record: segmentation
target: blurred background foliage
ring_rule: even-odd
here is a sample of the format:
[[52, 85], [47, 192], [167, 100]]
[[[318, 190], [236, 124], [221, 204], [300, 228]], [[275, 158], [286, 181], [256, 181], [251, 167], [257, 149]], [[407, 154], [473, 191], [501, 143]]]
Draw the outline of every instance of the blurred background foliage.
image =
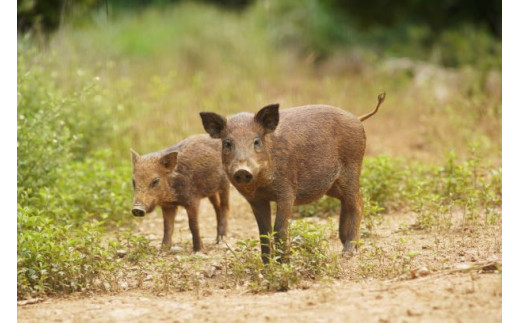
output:
[[[231, 0], [220, 1], [70, 0], [18, 0], [17, 149], [18, 237], [18, 274], [19, 296], [62, 291], [87, 290], [104, 269], [100, 267], [85, 269], [77, 256], [70, 258], [70, 250], [90, 250], [103, 263], [110, 264], [112, 256], [99, 235], [106, 229], [127, 227], [136, 222], [129, 213], [132, 194], [130, 148], [145, 153], [165, 148], [192, 134], [204, 132], [197, 112], [208, 109], [227, 115], [241, 111], [256, 111], [267, 103], [278, 102], [284, 107], [316, 103], [331, 104], [360, 115], [372, 109], [380, 92], [387, 91], [387, 99], [379, 114], [364, 124], [367, 134], [367, 158], [363, 183], [368, 217], [407, 203], [413, 198], [422, 202], [423, 196], [415, 197], [416, 182], [430, 183], [446, 162], [446, 154], [454, 151], [457, 159], [449, 162], [464, 168], [475, 157], [474, 147], [478, 145], [479, 167], [474, 171], [485, 179], [482, 185], [473, 185], [472, 195], [491, 180], [494, 188], [501, 186], [501, 2], [456, 0], [426, 1], [408, 0], [397, 3], [388, 1], [290, 0], [269, 1]], [[338, 209], [336, 204], [323, 201], [311, 209], [299, 209], [300, 213], [316, 214]], [[478, 204], [495, 206], [501, 203], [501, 191], [495, 194]], [[451, 181], [460, 182], [469, 175], [461, 171], [449, 177]]]
[[[313, 0], [254, 1], [250, 0], [200, 0], [196, 1], [164, 0], [80, 0], [76, 1], [64, 0], [18, 0], [18, 32], [36, 32], [43, 38], [65, 24], [80, 25], [93, 21], [103, 13], [112, 18], [131, 12], [140, 12], [152, 8], [168, 7], [173, 4], [187, 2], [211, 5], [233, 12], [255, 11], [249, 16], [265, 26], [282, 46], [296, 46], [303, 54], [311, 54], [318, 59], [323, 59], [339, 48], [348, 48], [354, 46], [370, 47], [375, 53], [402, 56], [408, 56], [431, 60], [445, 66], [459, 66], [463, 64], [475, 64], [482, 55], [493, 54], [500, 56], [501, 47], [496, 44], [501, 38], [501, 1], [443, 0], [439, 1], [411, 0], [402, 1], [397, 4], [386, 0], [363, 1]], [[498, 62], [487, 62], [497, 67]]]

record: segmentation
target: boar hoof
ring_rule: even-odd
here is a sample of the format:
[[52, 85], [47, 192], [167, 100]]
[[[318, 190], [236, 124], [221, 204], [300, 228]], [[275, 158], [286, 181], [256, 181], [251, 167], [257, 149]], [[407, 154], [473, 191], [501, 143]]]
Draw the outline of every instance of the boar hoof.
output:
[[221, 234], [217, 235], [216, 242], [217, 246], [220, 242], [225, 242], [225, 237], [227, 236], [223, 235], [219, 235]]
[[161, 245], [161, 250], [166, 251], [170, 250], [170, 249], [172, 245], [172, 243], [164, 243], [164, 241]]
[[350, 258], [354, 253], [356, 249], [357, 249], [355, 245], [349, 242], [346, 242], [342, 251], [343, 252], [343, 256]]

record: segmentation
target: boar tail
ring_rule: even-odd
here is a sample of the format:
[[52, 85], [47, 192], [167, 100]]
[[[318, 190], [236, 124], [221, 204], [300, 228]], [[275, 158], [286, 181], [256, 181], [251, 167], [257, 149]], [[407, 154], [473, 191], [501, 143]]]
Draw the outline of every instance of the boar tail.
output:
[[371, 112], [366, 114], [359, 117], [357, 118], [361, 121], [363, 121], [367, 119], [376, 113], [377, 113], [378, 109], [385, 99], [386, 93], [380, 93], [378, 97], [378, 103], [375, 109]]

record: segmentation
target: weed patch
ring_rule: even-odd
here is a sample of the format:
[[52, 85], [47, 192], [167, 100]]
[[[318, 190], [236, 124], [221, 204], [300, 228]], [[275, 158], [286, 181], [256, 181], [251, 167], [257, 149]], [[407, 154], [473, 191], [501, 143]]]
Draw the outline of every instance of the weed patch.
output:
[[[278, 262], [279, 258], [274, 251], [270, 262], [264, 265], [259, 255], [259, 240], [248, 240], [240, 241], [229, 257], [228, 262], [230, 276], [236, 285], [247, 285], [250, 290], [255, 292], [272, 291], [283, 291], [304, 286], [312, 281], [337, 278], [342, 277], [341, 255], [332, 251], [329, 245], [330, 237], [334, 236], [332, 227], [311, 223], [304, 220], [291, 221], [290, 232], [291, 249], [290, 256], [290, 262]], [[272, 245], [274, 245], [274, 237], [269, 237]]]

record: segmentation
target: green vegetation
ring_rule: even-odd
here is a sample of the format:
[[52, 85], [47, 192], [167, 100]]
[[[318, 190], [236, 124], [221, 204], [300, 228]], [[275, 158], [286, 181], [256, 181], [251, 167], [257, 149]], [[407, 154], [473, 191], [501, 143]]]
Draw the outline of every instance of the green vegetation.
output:
[[52, 294], [60, 292], [69, 292], [94, 288], [93, 281], [102, 277], [111, 277], [118, 266], [113, 260], [115, 254], [106, 246], [102, 244], [102, 234], [108, 226], [116, 225], [121, 221], [129, 188], [126, 174], [129, 170], [128, 165], [109, 162], [110, 151], [98, 149], [109, 134], [107, 130], [110, 122], [109, 110], [105, 109], [99, 95], [99, 89], [94, 80], [85, 80], [75, 89], [69, 91], [59, 88], [46, 68], [47, 61], [38, 61], [44, 58], [31, 50], [24, 53], [19, 49], [18, 60], [18, 148], [17, 187], [18, 205], [17, 211], [18, 253], [18, 297], [34, 294]]
[[[335, 236], [335, 230], [330, 226], [318, 225], [303, 221], [292, 221], [290, 228], [291, 251], [289, 263], [281, 263], [278, 256], [273, 252], [271, 260], [268, 264], [264, 265], [258, 255], [258, 240], [247, 240], [239, 242], [237, 250], [233, 251], [229, 261], [229, 274], [237, 285], [246, 283], [249, 289], [255, 292], [266, 291], [286, 291], [295, 287], [304, 286], [309, 281], [331, 278], [341, 278], [342, 271], [340, 254], [331, 250], [329, 246], [330, 238]], [[272, 245], [274, 245], [274, 237], [269, 237]]]
[[[131, 196], [130, 147], [142, 153], [158, 150], [203, 130], [197, 111], [216, 110], [223, 114], [255, 110], [276, 100], [283, 107], [322, 102], [339, 106], [359, 115], [373, 108], [379, 92], [387, 91], [387, 101], [377, 116], [366, 122], [368, 146], [362, 177], [365, 216], [359, 248], [360, 265], [352, 269], [362, 277], [391, 278], [411, 269], [417, 258], [404, 239], [387, 248], [374, 241], [379, 225], [391, 212], [411, 212], [416, 222], [401, 229], [405, 231], [437, 233], [457, 229], [460, 214], [463, 226], [501, 225], [501, 42], [476, 25], [444, 30], [434, 37], [426, 26], [362, 30], [330, 14], [330, 10], [314, 1], [256, 2], [237, 13], [201, 3], [186, 3], [131, 12], [119, 12], [110, 20], [97, 19], [76, 29], [66, 25], [41, 48], [30, 34], [18, 34], [17, 174], [18, 298], [84, 291], [118, 291], [131, 278], [137, 287], [148, 285], [157, 293], [179, 290], [202, 290], [214, 274], [221, 289], [247, 285], [251, 291], [258, 292], [303, 288], [310, 283], [344, 276], [344, 261], [332, 246], [338, 241], [332, 222], [317, 224], [300, 218], [291, 224], [291, 263], [262, 265], [257, 239], [240, 241], [223, 251], [224, 259], [207, 259], [201, 254], [163, 252], [133, 230], [129, 208]], [[326, 197], [313, 204], [295, 208], [301, 217], [337, 218], [338, 202]], [[93, 17], [102, 15], [94, 10]]]
[[[483, 164], [479, 152], [479, 145], [474, 142], [471, 146], [472, 155], [466, 160], [462, 162], [458, 160], [454, 151], [447, 154], [445, 162], [441, 165], [430, 166], [424, 163], [416, 163], [383, 155], [375, 158], [365, 158], [361, 179], [361, 184], [364, 201], [364, 225], [370, 230], [374, 229], [377, 222], [381, 221], [383, 212], [389, 212], [397, 210], [414, 212], [417, 216], [417, 223], [416, 228], [429, 229], [450, 226], [451, 220], [450, 214], [456, 210], [463, 212], [465, 221], [471, 221], [481, 218], [477, 213], [483, 213], [485, 217], [485, 223], [500, 221], [502, 198], [502, 173], [501, 168]], [[314, 204], [297, 207], [298, 213], [302, 216], [328, 216], [339, 213], [339, 200], [325, 197]], [[441, 217], [448, 214], [447, 220]]]

